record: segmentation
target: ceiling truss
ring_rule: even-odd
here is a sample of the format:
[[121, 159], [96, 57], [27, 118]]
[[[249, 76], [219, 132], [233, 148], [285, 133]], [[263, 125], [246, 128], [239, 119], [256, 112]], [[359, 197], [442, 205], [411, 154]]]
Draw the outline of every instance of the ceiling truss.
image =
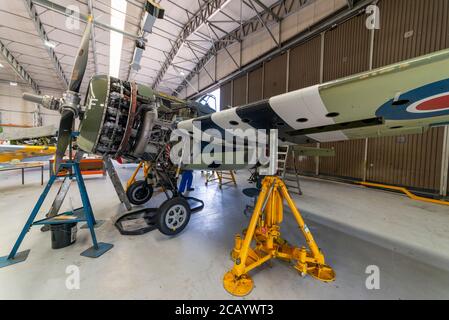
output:
[[23, 67], [19, 62], [11, 53], [1, 41], [0, 42], [0, 51], [2, 55], [8, 63], [10, 65], [20, 78], [22, 78], [26, 83], [30, 85], [35, 92], [39, 94], [41, 93], [41, 91], [38, 85]]
[[[203, 56], [195, 67], [176, 90], [172, 93], [176, 95], [184, 89], [194, 77], [198, 75], [201, 70], [205, 67], [212, 57], [216, 56], [218, 51], [223, 50], [229, 55], [238, 68], [241, 67], [230, 53], [227, 47], [231, 44], [236, 42], [236, 39], [242, 39], [264, 27], [278, 46], [280, 46], [280, 42], [273, 34], [267, 25], [274, 21], [278, 22], [293, 11], [308, 4], [312, 0], [283, 0], [279, 1], [268, 8], [261, 3], [261, 1], [255, 0], [241, 0], [243, 4], [254, 10], [256, 15], [248, 21], [242, 22], [240, 27], [220, 38], [215, 34], [214, 43], [211, 49]], [[255, 4], [257, 4], [264, 9], [260, 13], [256, 8]], [[208, 28], [212, 31], [215, 31], [211, 28]]]
[[[50, 41], [45, 30], [35, 6], [34, 2], [31, 0], [23, 0], [31, 19], [34, 23], [37, 32], [44, 43]], [[59, 60], [56, 54], [52, 48], [45, 44], [45, 47], [53, 64], [57, 74], [60, 79], [63, 83], [66, 88], [68, 85], [68, 80], [66, 76]]]

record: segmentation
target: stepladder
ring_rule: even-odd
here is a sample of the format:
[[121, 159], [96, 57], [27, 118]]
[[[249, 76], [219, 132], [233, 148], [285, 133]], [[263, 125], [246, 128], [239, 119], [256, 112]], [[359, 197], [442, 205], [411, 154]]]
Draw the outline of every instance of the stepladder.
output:
[[234, 184], [232, 185], [237, 186], [237, 183], [235, 175], [235, 171], [231, 170], [229, 171], [213, 171], [207, 174], [206, 179], [205, 185], [207, 186], [211, 183], [215, 182], [219, 182], [218, 183], [220, 189], [225, 185]]
[[299, 176], [299, 164], [298, 157], [293, 147], [287, 145], [283, 146], [278, 146], [278, 176], [283, 180], [289, 191], [289, 192], [299, 194], [297, 195], [302, 195]]

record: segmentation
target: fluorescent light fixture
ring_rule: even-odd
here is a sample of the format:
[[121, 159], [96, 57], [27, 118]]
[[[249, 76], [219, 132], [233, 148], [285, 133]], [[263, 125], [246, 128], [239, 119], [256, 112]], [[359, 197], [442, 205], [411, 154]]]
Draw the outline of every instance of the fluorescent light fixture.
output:
[[[110, 76], [118, 78], [120, 70], [120, 63], [122, 51], [123, 41], [123, 34], [110, 30], [110, 50], [109, 73]], [[127, 4], [126, 0], [111, 0], [111, 26], [115, 28], [120, 30], [124, 30], [125, 23], [126, 17]]]
[[46, 39], [44, 43], [45, 45], [46, 46], [53, 49], [56, 47], [56, 44], [47, 40]]
[[1, 62], [0, 64], [0, 68], [4, 68], [4, 66]]
[[16, 82], [10, 82], [10, 86], [16, 86], [19, 84]]

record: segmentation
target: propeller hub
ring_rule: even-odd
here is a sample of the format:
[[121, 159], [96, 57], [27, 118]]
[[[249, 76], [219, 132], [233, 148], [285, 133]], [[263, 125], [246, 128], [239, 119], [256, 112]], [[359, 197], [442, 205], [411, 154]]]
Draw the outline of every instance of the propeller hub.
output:
[[80, 100], [81, 102], [80, 94], [72, 91], [68, 91], [63, 94], [62, 103], [62, 105], [59, 111], [60, 111], [61, 114], [63, 111], [70, 110], [74, 113], [75, 117], [78, 117], [80, 112], [81, 107], [80, 106]]

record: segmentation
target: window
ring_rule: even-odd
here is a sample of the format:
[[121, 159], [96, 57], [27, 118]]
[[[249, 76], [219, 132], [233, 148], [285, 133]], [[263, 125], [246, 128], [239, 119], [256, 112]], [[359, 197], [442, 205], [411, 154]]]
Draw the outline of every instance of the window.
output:
[[201, 97], [197, 100], [197, 102], [214, 110], [217, 112], [221, 111], [220, 110], [220, 89], [218, 89], [214, 91]]

